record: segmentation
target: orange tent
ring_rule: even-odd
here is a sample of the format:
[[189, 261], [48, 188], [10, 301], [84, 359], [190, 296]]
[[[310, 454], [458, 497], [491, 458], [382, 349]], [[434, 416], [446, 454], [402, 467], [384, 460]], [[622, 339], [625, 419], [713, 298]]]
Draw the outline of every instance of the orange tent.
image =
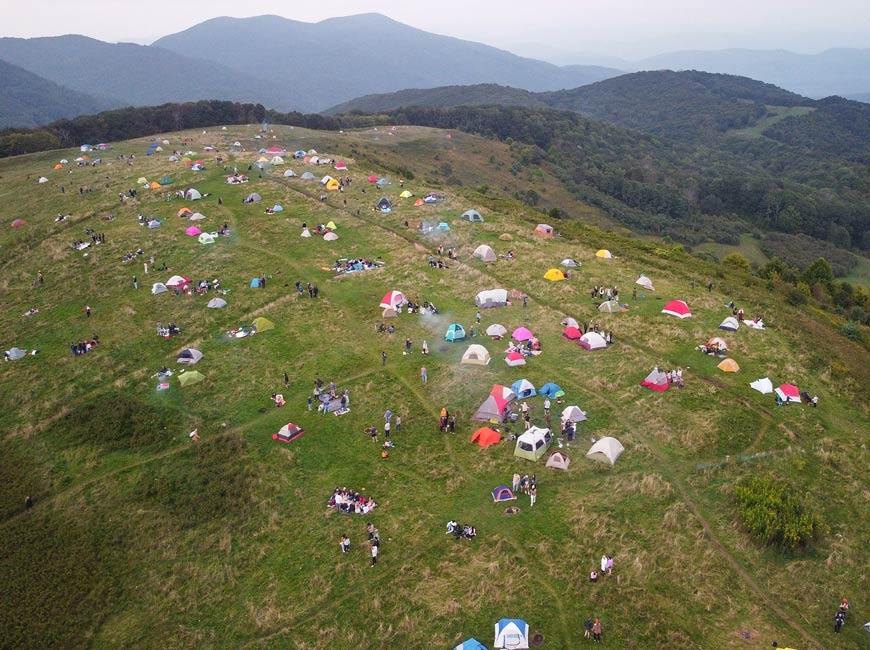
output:
[[717, 367], [721, 370], [725, 372], [738, 372], [740, 369], [738, 364], [732, 359], [728, 358], [719, 363]]
[[500, 433], [488, 427], [482, 427], [473, 434], [471, 438], [471, 442], [475, 442], [482, 447], [486, 447], [490, 445], [498, 443], [501, 439]]
[[183, 207], [177, 212], [177, 216], [182, 217], [189, 216], [193, 214], [192, 210], [187, 207]]

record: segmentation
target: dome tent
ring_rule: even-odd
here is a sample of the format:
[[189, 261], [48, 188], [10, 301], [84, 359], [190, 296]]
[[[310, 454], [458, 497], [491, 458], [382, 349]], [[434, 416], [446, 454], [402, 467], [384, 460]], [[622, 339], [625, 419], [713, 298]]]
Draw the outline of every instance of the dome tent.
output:
[[484, 262], [497, 262], [497, 256], [491, 246], [485, 244], [481, 244], [473, 251], [473, 257]]
[[618, 458], [624, 451], [623, 445], [616, 439], [612, 437], [605, 436], [593, 444], [586, 455], [587, 458], [600, 462], [609, 463], [612, 467]]

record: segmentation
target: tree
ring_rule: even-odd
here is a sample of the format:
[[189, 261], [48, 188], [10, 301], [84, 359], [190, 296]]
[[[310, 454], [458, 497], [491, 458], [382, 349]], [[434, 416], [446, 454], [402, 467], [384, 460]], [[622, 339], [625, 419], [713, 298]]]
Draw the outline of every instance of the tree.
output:
[[819, 284], [829, 286], [833, 283], [834, 277], [834, 272], [829, 262], [823, 258], [819, 258], [808, 267], [807, 267], [803, 274], [802, 278], [807, 284], [811, 286]]
[[743, 255], [738, 252], [732, 252], [724, 257], [722, 261], [723, 266], [740, 271], [750, 271], [750, 263]]

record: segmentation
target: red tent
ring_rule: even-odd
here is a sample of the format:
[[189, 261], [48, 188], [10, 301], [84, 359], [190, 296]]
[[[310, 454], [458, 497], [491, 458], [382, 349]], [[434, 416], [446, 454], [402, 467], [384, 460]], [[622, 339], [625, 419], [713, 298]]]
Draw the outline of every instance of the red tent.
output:
[[687, 303], [681, 300], [672, 300], [666, 304], [662, 310], [662, 313], [675, 316], [682, 319], [689, 317], [692, 315]]
[[582, 334], [578, 328], [571, 326], [567, 326], [563, 332], [562, 336], [570, 340], [576, 340], [581, 338]]
[[488, 427], [482, 427], [473, 434], [471, 438], [471, 442], [476, 442], [479, 446], [484, 447], [498, 443], [501, 439], [500, 433]]

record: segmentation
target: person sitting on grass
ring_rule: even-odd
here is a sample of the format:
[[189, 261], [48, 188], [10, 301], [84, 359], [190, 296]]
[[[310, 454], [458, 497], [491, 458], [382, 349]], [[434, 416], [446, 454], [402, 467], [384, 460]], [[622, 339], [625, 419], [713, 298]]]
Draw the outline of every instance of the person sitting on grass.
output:
[[271, 396], [272, 401], [274, 402], [276, 407], [283, 407], [285, 404], [285, 398], [280, 394], [273, 393]]

